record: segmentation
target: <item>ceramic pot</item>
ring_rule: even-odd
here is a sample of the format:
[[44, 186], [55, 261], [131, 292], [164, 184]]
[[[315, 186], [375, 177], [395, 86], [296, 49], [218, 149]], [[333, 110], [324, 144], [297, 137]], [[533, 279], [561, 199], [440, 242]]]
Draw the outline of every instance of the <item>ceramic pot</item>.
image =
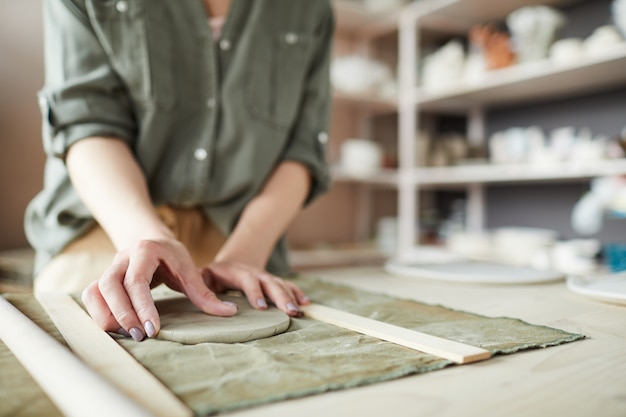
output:
[[375, 174], [380, 170], [382, 162], [382, 151], [379, 145], [371, 140], [361, 139], [347, 139], [341, 145], [341, 166], [346, 174], [358, 177], [363, 177]]
[[624, 37], [626, 39], [626, 0], [614, 0], [612, 4], [612, 14], [613, 20], [615, 24], [619, 29]]
[[509, 29], [513, 36], [513, 40], [519, 63], [523, 63], [540, 60], [548, 56], [549, 49], [555, 37], [557, 32], [565, 23], [565, 18], [560, 12], [553, 8], [546, 6], [525, 6], [515, 11], [508, 15], [506, 21]]

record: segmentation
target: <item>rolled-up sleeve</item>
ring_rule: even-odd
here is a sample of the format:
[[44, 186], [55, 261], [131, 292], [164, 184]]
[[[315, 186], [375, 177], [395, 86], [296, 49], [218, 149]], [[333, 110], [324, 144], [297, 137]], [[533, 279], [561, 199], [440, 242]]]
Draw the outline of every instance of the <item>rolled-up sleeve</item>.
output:
[[333, 13], [329, 2], [321, 2], [324, 6], [323, 17], [320, 25], [318, 41], [307, 77], [299, 116], [292, 130], [289, 142], [282, 159], [300, 162], [306, 166], [311, 173], [312, 184], [306, 205], [318, 196], [328, 190], [330, 183], [330, 176], [326, 158], [326, 146], [328, 139], [328, 129], [330, 114], [331, 95], [329, 73], [334, 27]]
[[94, 136], [113, 137], [132, 144], [136, 136], [137, 126], [126, 89], [110, 64], [109, 60], [90, 24], [84, 5], [75, 0], [46, 0], [44, 6], [45, 46], [45, 85], [38, 95], [43, 118], [43, 135], [44, 149], [48, 155], [64, 159], [70, 146], [81, 139]]

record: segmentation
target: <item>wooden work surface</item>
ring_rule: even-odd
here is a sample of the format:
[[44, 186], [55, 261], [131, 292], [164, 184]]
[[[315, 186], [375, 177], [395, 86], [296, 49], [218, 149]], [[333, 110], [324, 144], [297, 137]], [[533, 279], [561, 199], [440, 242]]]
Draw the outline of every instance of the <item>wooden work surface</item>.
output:
[[454, 308], [490, 316], [507, 316], [519, 318], [534, 324], [545, 325], [587, 335], [588, 339], [543, 350], [534, 350], [507, 356], [498, 356], [488, 361], [445, 369], [383, 383], [282, 402], [234, 413], [228, 416], [318, 417], [323, 416], [444, 416], [482, 417], [491, 415], [514, 416], [626, 416], [626, 307], [602, 303], [571, 293], [562, 282], [550, 284], [505, 286], [458, 284], [393, 277], [378, 268], [349, 268], [351, 269], [319, 271], [307, 274], [362, 289]]
[[489, 316], [506, 316], [519, 318], [533, 324], [545, 325], [587, 335], [588, 339], [543, 350], [533, 350], [506, 356], [497, 356], [489, 360], [468, 365], [451, 367], [441, 370], [381, 383], [285, 401], [227, 414], [236, 417], [258, 417], [270, 415], [274, 417], [366, 416], [488, 416], [492, 415], [521, 416], [626, 416], [626, 307], [598, 302], [570, 292], [563, 282], [549, 284], [507, 286], [458, 284], [400, 278], [389, 275], [378, 267], [307, 271], [307, 275], [369, 291], [436, 304]]

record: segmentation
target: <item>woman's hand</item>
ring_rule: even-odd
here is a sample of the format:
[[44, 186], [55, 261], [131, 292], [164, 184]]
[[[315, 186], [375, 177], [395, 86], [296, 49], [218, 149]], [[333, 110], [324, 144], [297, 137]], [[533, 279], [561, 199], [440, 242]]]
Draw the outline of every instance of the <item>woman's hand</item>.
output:
[[280, 309], [291, 316], [301, 316], [299, 305], [309, 303], [308, 299], [297, 286], [252, 266], [241, 263], [221, 261], [213, 263], [201, 269], [197, 269], [183, 244], [173, 239], [157, 240], [144, 240], [129, 249], [118, 252], [112, 264], [99, 280], [89, 285], [83, 292], [82, 299], [90, 315], [103, 330], [132, 336], [137, 341], [156, 335], [160, 328], [160, 320], [151, 293], [151, 288], [163, 283], [172, 289], [183, 293], [201, 310], [208, 314], [219, 316], [231, 316], [237, 313], [237, 306], [228, 302], [222, 302], [215, 294], [237, 289], [244, 293], [253, 307], [260, 310], [268, 309], [266, 296]]
[[173, 289], [183, 292], [201, 310], [211, 315], [232, 316], [237, 312], [236, 306], [219, 300], [214, 292], [229, 289], [243, 290], [253, 306], [263, 309], [262, 299], [266, 296], [282, 310], [293, 316], [300, 314], [297, 305], [307, 303], [306, 297], [292, 284], [266, 273], [261, 269], [266, 263], [272, 249], [291, 221], [300, 210], [310, 188], [310, 176], [306, 167], [298, 162], [284, 161], [279, 164], [260, 193], [247, 204], [235, 229], [218, 254], [214, 263], [200, 270], [194, 264], [188, 251], [162, 222], [152, 203], [144, 174], [128, 144], [114, 138], [95, 137], [83, 139], [70, 147], [66, 160], [72, 183], [88, 208], [119, 250], [112, 264], [98, 281], [88, 286], [83, 293], [83, 301], [89, 313], [101, 328], [107, 331], [127, 333], [137, 340], [156, 335], [160, 328], [160, 320], [149, 289], [163, 282]]
[[151, 293], [151, 288], [162, 283], [175, 290], [183, 293], [201, 310], [208, 314], [220, 316], [231, 316], [237, 313], [237, 307], [233, 303], [222, 302], [206, 284], [200, 271], [194, 264], [185, 246], [174, 239], [142, 240], [131, 248], [118, 252], [112, 264], [99, 279], [87, 287], [83, 292], [82, 299], [90, 315], [103, 330], [130, 335], [136, 340], [154, 336], [160, 330], [160, 320]]
[[202, 269], [202, 274], [208, 287], [219, 292], [230, 289], [239, 290], [244, 293], [253, 307], [259, 309], [267, 308], [266, 297], [274, 303], [278, 308], [291, 316], [298, 316], [302, 314], [299, 305], [309, 304], [309, 300], [295, 284], [268, 273], [264, 269], [273, 249], [281, 236], [285, 234], [288, 226], [300, 210], [309, 192], [311, 181], [308, 169], [297, 161], [283, 161], [278, 165], [260, 193], [247, 204], [235, 228], [216, 256], [214, 261]]
[[266, 298], [270, 299], [278, 308], [291, 316], [297, 317], [303, 315], [298, 305], [305, 305], [310, 303], [308, 297], [294, 284], [273, 275], [263, 270], [244, 263], [238, 262], [221, 261], [212, 263], [201, 270], [207, 287], [218, 293], [230, 290], [238, 290], [243, 292], [252, 306], [257, 309], [264, 310], [268, 308]]

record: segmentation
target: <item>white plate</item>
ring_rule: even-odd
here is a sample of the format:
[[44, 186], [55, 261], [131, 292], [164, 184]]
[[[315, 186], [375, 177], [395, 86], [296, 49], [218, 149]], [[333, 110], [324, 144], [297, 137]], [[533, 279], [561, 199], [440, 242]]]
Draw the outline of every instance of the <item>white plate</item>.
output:
[[567, 280], [567, 285], [570, 290], [576, 293], [604, 301], [626, 305], [626, 273], [616, 273], [598, 277], [590, 277], [570, 276]]
[[549, 282], [564, 279], [565, 275], [559, 272], [540, 270], [528, 267], [499, 264], [484, 262], [476, 262], [466, 261], [441, 264], [408, 264], [391, 260], [385, 264], [385, 270], [390, 273], [413, 278], [469, 283], [492, 284], [529, 284]]
[[427, 246], [418, 246], [411, 249], [400, 260], [396, 258], [396, 262], [413, 265], [430, 264], [437, 264], [463, 261], [467, 260], [461, 256], [456, 254], [445, 248], [436, 246]]

